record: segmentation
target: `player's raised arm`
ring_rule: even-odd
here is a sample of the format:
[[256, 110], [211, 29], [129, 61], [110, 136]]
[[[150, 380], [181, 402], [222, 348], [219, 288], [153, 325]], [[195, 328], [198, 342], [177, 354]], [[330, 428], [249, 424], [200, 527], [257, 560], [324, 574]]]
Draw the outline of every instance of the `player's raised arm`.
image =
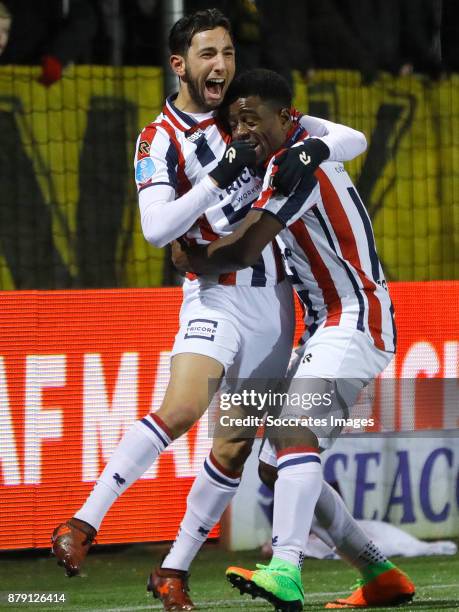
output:
[[255, 164], [255, 154], [250, 143], [236, 143], [229, 145], [222, 158], [212, 171], [193, 187], [189, 186], [187, 192], [177, 198], [177, 192], [187, 189], [185, 176], [183, 170], [183, 162], [178, 144], [171, 139], [164, 127], [153, 125], [145, 129], [139, 138], [135, 163], [135, 174], [138, 191], [142, 230], [147, 241], [157, 247], [162, 247], [185, 233], [208, 207], [215, 203], [224, 189], [234, 181], [245, 167]]
[[323, 143], [326, 144], [329, 150], [329, 155], [326, 159], [330, 161], [342, 162], [349, 161], [361, 154], [367, 149], [367, 141], [365, 135], [361, 132], [350, 127], [323, 119], [306, 115], [302, 115], [299, 119], [300, 124], [308, 133], [310, 137], [320, 138]]
[[363, 133], [346, 126], [314, 117], [298, 114], [299, 122], [302, 127], [307, 130], [310, 137], [306, 139], [298, 146], [286, 149], [275, 159], [278, 169], [273, 184], [282, 194], [287, 195], [292, 192], [292, 186], [296, 185], [306, 171], [313, 172], [324, 161], [333, 161], [342, 162], [350, 160], [361, 154], [366, 149], [367, 143], [366, 138]]

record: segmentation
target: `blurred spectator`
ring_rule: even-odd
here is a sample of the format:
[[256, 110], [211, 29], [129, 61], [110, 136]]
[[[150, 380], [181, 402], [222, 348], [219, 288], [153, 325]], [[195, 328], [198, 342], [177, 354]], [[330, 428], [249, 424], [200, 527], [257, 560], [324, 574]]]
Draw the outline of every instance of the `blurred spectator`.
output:
[[162, 61], [162, 54], [163, 46], [166, 44], [162, 33], [162, 0], [132, 0], [124, 3], [123, 7], [125, 31], [124, 63], [128, 65], [147, 65], [160, 66]]
[[[310, 44], [309, 63], [307, 70], [312, 65], [321, 69], [353, 69], [361, 72], [363, 83], [370, 84], [377, 76], [378, 70], [384, 65], [387, 69], [396, 63], [397, 45], [394, 41], [394, 32], [398, 31], [399, 9], [395, 6], [399, 0], [385, 0], [380, 4], [380, 0], [322, 0], [318, 3], [306, 2], [308, 9], [307, 19], [303, 26]], [[386, 25], [392, 24], [394, 29]]]
[[3, 2], [0, 2], [0, 55], [2, 55], [8, 43], [11, 24], [12, 19], [11, 14], [6, 7]]
[[[401, 21], [400, 42], [401, 66], [412, 66], [413, 71], [424, 73], [435, 79], [440, 77], [443, 72], [440, 39], [441, 35], [440, 31], [442, 16], [442, 0], [403, 0], [400, 5], [402, 10]], [[455, 21], [456, 31], [457, 32], [457, 21]]]
[[[328, 69], [352, 69], [361, 71], [363, 83], [371, 83], [377, 76], [379, 71], [388, 71], [395, 75], [407, 74], [413, 71], [425, 72], [434, 77], [441, 73], [441, 61], [439, 40], [440, 32], [441, 0], [346, 0], [321, 0], [321, 2], [304, 2], [298, 18], [288, 18], [288, 29], [292, 38], [300, 39], [302, 28], [304, 40], [309, 40], [309, 50], [301, 55], [304, 68], [300, 71], [304, 73], [314, 67]], [[284, 10], [289, 0], [284, 0], [280, 9]]]
[[442, 60], [447, 72], [459, 72], [459, 2], [456, 0], [443, 0], [443, 10], [441, 28], [441, 48]]
[[34, 64], [41, 63], [42, 71], [39, 81], [48, 86], [61, 78], [63, 67], [72, 62], [91, 63], [91, 46], [97, 27], [96, 13], [90, 0], [24, 0], [10, 0], [6, 2], [13, 19], [9, 44], [2, 58], [2, 63], [21, 64]]
[[298, 69], [305, 77], [311, 76], [314, 65], [307, 29], [309, 22], [310, 3], [305, 1], [301, 2], [294, 0], [258, 0], [257, 5], [260, 16], [261, 32], [261, 65], [282, 74], [292, 87], [292, 69]]

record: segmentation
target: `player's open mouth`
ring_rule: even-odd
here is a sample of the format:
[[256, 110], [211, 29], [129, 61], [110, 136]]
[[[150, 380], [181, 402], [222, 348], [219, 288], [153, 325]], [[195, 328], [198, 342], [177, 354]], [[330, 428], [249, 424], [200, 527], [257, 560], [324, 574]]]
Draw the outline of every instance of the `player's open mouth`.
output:
[[222, 78], [213, 78], [211, 79], [207, 79], [205, 83], [207, 93], [208, 97], [212, 99], [219, 100], [222, 98], [224, 85], [226, 80]]

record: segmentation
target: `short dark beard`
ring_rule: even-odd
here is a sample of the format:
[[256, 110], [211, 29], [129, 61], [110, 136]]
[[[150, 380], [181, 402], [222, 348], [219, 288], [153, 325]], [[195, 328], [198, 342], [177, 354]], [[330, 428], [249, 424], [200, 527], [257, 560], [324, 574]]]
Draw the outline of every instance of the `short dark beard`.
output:
[[207, 112], [213, 110], [213, 107], [206, 104], [205, 100], [200, 93], [196, 84], [196, 82], [188, 68], [186, 66], [185, 70], [185, 74], [183, 80], [187, 85], [190, 96], [194, 103], [198, 106], [203, 109], [203, 112]]

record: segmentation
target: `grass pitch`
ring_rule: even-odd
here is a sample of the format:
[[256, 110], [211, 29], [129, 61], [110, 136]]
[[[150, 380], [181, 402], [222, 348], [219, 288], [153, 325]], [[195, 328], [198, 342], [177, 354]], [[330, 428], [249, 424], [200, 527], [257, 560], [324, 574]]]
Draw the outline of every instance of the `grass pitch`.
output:
[[[146, 592], [146, 580], [153, 564], [157, 564], [164, 550], [157, 546], [137, 545], [129, 547], [104, 547], [90, 551], [83, 576], [69, 579], [64, 576], [63, 569], [57, 566], [55, 559], [42, 552], [0, 554], [0, 610], [13, 610], [36, 609], [41, 612], [55, 610], [75, 611], [100, 610], [115, 612], [135, 612], [145, 610], [161, 610], [162, 606]], [[216, 545], [209, 544], [201, 553], [192, 568], [192, 574], [190, 582], [192, 598], [201, 610], [238, 610], [255, 611], [272, 610], [272, 606], [261, 600], [253, 600], [247, 596], [243, 596], [226, 581], [224, 574], [227, 565], [241, 565], [249, 568], [262, 561], [257, 551], [252, 552], [232, 553], [220, 550]], [[417, 594], [409, 609], [415, 611], [459, 610], [459, 555], [452, 557], [429, 557], [395, 560], [399, 567], [409, 574], [416, 584]], [[325, 561], [305, 560], [303, 572], [303, 580], [306, 592], [305, 611], [323, 610], [324, 603], [337, 597], [349, 595], [350, 587], [355, 583], [356, 574], [340, 561]], [[9, 593], [65, 593], [66, 604], [8, 604], [5, 595]], [[392, 608], [374, 608], [381, 612]]]

